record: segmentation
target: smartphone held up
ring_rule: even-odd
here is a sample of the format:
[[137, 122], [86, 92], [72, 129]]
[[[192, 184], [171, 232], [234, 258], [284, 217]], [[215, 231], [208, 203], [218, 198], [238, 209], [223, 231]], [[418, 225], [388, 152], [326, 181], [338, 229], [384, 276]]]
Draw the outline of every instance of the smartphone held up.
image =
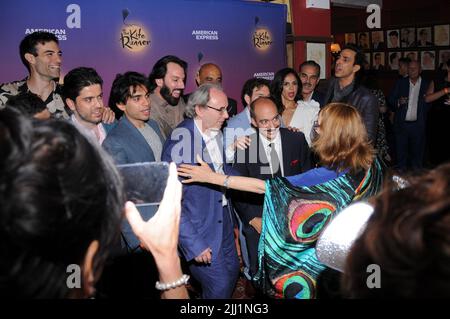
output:
[[169, 173], [169, 162], [141, 162], [143, 163], [123, 164], [117, 166], [122, 177], [126, 194], [127, 200], [132, 201], [137, 207], [142, 206], [150, 206], [159, 205], [163, 197]]

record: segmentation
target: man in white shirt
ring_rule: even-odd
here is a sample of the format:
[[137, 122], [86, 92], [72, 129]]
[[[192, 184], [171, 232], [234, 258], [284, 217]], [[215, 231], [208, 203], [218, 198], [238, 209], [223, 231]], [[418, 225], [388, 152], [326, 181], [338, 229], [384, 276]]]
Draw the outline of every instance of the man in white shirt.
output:
[[309, 60], [302, 63], [299, 70], [300, 72], [299, 76], [302, 83], [302, 100], [298, 100], [298, 107], [291, 121], [291, 125], [301, 130], [304, 134], [309, 146], [311, 145], [311, 141], [310, 134], [315, 121], [317, 120], [319, 110], [322, 106], [324, 96], [315, 90], [316, 87], [320, 80], [320, 65], [314, 61]]
[[408, 63], [408, 77], [400, 79], [396, 82], [393, 92], [389, 95], [388, 99], [391, 109], [394, 113], [394, 130], [396, 145], [397, 166], [398, 170], [417, 169], [422, 168], [425, 147], [427, 114], [431, 104], [425, 102], [424, 96], [433, 91], [429, 81], [420, 76], [421, 69], [419, 62], [414, 60]]
[[113, 113], [110, 109], [105, 108], [103, 101], [103, 94], [102, 87], [103, 81], [93, 68], [80, 67], [72, 70], [64, 77], [63, 95], [66, 103], [72, 113], [70, 118], [73, 123], [78, 129], [78, 130], [92, 141], [101, 145], [105, 139], [107, 134], [115, 125], [115, 123], [109, 124], [103, 124], [102, 121], [105, 112]]

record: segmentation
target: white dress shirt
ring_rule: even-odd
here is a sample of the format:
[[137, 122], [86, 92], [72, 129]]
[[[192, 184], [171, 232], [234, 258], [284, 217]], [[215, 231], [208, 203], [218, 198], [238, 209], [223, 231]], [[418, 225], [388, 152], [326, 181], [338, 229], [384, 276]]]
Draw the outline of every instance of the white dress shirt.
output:
[[[282, 149], [281, 136], [279, 130], [274, 140], [270, 141], [266, 138], [263, 134], [259, 133], [259, 136], [263, 146], [267, 158], [269, 163], [270, 171], [262, 171], [261, 173], [265, 174], [269, 173], [273, 175], [274, 171], [272, 167], [271, 154], [270, 155], [271, 147], [269, 144], [274, 143], [275, 145], [275, 149], [277, 153], [279, 159], [280, 165], [281, 175], [284, 176], [283, 157]], [[264, 167], [261, 168], [264, 169]]]
[[102, 123], [97, 124], [93, 129], [90, 129], [85, 126], [77, 120], [74, 114], [71, 115], [71, 120], [76, 128], [86, 137], [93, 142], [95, 142], [101, 145], [105, 139], [107, 134], [104, 128], [103, 127]]
[[419, 96], [420, 89], [421, 83], [421, 78], [420, 76], [414, 85], [410, 80], [409, 83], [409, 90], [408, 107], [407, 112], [405, 117], [405, 121], [416, 121], [417, 119], [417, 112]]
[[[201, 134], [202, 138], [205, 143], [206, 147], [216, 173], [225, 174], [223, 168], [224, 163], [223, 162], [223, 154], [221, 149], [217, 141], [223, 139], [221, 130], [207, 130], [203, 133], [197, 119], [194, 120], [195, 125]], [[225, 189], [223, 189], [222, 202], [222, 206], [227, 206], [227, 200], [225, 196]]]
[[311, 141], [310, 134], [315, 121], [317, 120], [320, 109], [320, 105], [316, 100], [310, 99], [309, 101], [305, 100], [299, 100], [297, 103], [297, 107], [294, 113], [291, 121], [290, 126], [298, 128], [302, 132], [304, 133], [307, 142], [310, 147]]

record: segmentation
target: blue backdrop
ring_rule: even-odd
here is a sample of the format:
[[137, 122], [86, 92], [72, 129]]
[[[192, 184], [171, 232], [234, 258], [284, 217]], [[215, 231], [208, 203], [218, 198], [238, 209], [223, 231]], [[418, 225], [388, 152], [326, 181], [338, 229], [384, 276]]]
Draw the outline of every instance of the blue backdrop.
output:
[[270, 4], [233, 0], [151, 0], [74, 0], [16, 0], [2, 3], [0, 23], [0, 39], [2, 39], [0, 83], [21, 79], [27, 77], [27, 72], [19, 57], [18, 48], [20, 41], [26, 34], [39, 29], [46, 29], [58, 36], [63, 54], [62, 77], [73, 67], [84, 66], [94, 67], [104, 79], [105, 103], [108, 97], [111, 83], [117, 73], [121, 73], [131, 70], [141, 72], [148, 75], [154, 63], [161, 57], [168, 54], [176, 55], [188, 62], [187, 86], [185, 93], [191, 92], [196, 86], [194, 80], [195, 74], [201, 64], [208, 62], [218, 63], [223, 73], [223, 85], [226, 93], [239, 101], [241, 88], [246, 79], [255, 76], [271, 78], [276, 71], [286, 65], [285, 36], [286, 5]]

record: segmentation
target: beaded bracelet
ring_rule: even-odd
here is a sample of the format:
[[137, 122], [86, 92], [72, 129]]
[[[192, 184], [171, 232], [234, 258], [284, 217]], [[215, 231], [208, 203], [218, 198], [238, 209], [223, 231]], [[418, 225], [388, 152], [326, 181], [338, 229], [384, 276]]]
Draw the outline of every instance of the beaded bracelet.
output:
[[183, 274], [182, 277], [175, 281], [171, 283], [161, 283], [158, 281], [156, 282], [155, 287], [158, 291], [159, 290], [163, 291], [168, 290], [184, 285], [186, 285], [190, 277], [189, 275]]

